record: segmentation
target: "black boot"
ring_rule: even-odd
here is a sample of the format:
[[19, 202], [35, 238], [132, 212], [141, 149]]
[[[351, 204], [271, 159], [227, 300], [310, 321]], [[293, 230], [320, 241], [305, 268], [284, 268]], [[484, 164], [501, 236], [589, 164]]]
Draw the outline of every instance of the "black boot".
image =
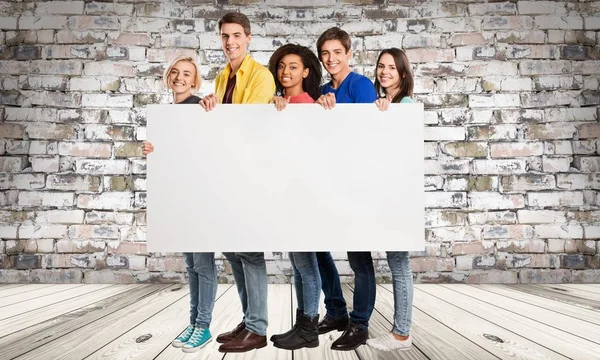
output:
[[353, 350], [366, 343], [368, 336], [368, 328], [364, 326], [359, 325], [353, 322], [349, 322], [348, 326], [342, 335], [332, 344], [331, 349], [334, 350], [340, 350], [344, 351]]
[[314, 348], [319, 346], [319, 341], [318, 337], [319, 335], [317, 327], [318, 323], [318, 315], [311, 319], [304, 314], [298, 317], [297, 326], [288, 336], [274, 341], [273, 343], [275, 347], [288, 350], [296, 350], [302, 348]]
[[349, 319], [348, 314], [338, 319], [334, 319], [326, 315], [323, 319], [318, 325], [319, 334], [324, 334], [334, 330], [340, 331], [344, 331], [348, 325]]
[[292, 328], [288, 331], [284, 333], [280, 334], [275, 334], [270, 337], [270, 341], [273, 342], [288, 336], [289, 335], [296, 329], [298, 325], [298, 321], [301, 316], [303, 316], [303, 311], [297, 308], [296, 313], [296, 321]]

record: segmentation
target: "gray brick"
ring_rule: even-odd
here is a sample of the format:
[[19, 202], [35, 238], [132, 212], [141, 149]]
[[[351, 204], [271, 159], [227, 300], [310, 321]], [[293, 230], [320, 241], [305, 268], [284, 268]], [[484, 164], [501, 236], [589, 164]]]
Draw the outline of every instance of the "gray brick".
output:
[[520, 282], [525, 284], [532, 283], [567, 283], [571, 282], [572, 274], [570, 270], [562, 269], [524, 269], [519, 271], [518, 276]]
[[17, 270], [34, 269], [40, 268], [41, 262], [41, 258], [39, 255], [35, 255], [23, 254], [24, 255], [20, 255], [16, 256], [15, 260], [15, 267]]
[[82, 283], [83, 275], [82, 271], [78, 269], [35, 269], [30, 271], [29, 276], [29, 281], [33, 283]]
[[586, 261], [587, 257], [583, 255], [561, 255], [560, 259], [561, 267], [561, 268], [570, 269], [586, 269]]

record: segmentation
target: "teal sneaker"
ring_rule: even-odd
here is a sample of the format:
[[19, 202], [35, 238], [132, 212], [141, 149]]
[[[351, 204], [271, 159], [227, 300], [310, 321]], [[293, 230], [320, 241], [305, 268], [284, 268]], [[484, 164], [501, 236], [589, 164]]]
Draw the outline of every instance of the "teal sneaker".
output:
[[194, 331], [194, 326], [189, 325], [187, 328], [181, 335], [172, 342], [172, 346], [179, 348], [183, 347], [191, 337]]
[[183, 347], [183, 352], [190, 353], [197, 351], [203, 347], [212, 340], [212, 337], [209, 329], [205, 328], [195, 328], [193, 334], [187, 342]]

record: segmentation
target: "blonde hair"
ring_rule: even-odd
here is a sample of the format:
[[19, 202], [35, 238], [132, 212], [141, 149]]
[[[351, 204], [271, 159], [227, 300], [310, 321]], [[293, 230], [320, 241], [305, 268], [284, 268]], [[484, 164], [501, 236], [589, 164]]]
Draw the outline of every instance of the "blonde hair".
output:
[[178, 62], [182, 61], [186, 61], [192, 64], [195, 69], [194, 84], [191, 88], [191, 92], [195, 94], [200, 88], [202, 79], [199, 71], [198, 66], [194, 58], [189, 56], [183, 55], [177, 57], [171, 61], [165, 70], [163, 77], [163, 81], [166, 87], [170, 90], [168, 79], [170, 73], [173, 68]]

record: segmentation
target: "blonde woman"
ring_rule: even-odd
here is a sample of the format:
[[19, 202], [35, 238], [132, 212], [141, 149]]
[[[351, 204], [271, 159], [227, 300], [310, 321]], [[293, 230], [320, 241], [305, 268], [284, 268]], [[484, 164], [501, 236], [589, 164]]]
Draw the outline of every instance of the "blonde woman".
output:
[[[202, 99], [194, 94], [200, 89], [201, 81], [201, 77], [196, 62], [192, 57], [186, 56], [179, 56], [170, 62], [166, 68], [162, 78], [165, 85], [172, 93], [174, 104], [198, 104]], [[142, 145], [144, 156], [154, 151], [153, 143], [145, 140]]]
[[[209, 328], [211, 322], [214, 303], [217, 287], [217, 274], [214, 257], [214, 253], [183, 253], [188, 274], [188, 279], [190, 294], [190, 324], [183, 333], [172, 342], [173, 347], [182, 348], [183, 352], [194, 352], [205, 346], [212, 338]], [[165, 85], [172, 91], [174, 104], [198, 104], [201, 99], [195, 95], [201, 84], [201, 79], [196, 62], [193, 58], [186, 56], [179, 56], [167, 66], [163, 78]], [[145, 156], [155, 150], [152, 143], [148, 141], [143, 141], [143, 152]]]

